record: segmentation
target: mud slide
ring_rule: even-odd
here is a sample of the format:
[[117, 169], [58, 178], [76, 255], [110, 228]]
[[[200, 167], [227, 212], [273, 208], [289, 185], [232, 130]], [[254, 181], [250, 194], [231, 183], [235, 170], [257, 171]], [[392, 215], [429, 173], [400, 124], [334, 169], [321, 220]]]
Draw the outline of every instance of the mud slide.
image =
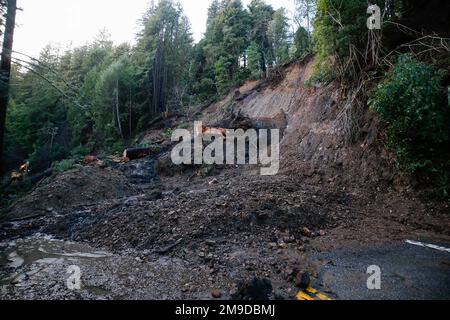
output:
[[[274, 299], [297, 299], [305, 280], [329, 298], [361, 298], [361, 288], [354, 290], [355, 286], [365, 285], [365, 264], [378, 262], [367, 258], [368, 247], [377, 246], [377, 254], [390, 266], [401, 266], [404, 260], [387, 261], [409, 240], [427, 240], [434, 243], [450, 243], [449, 204], [422, 201], [395, 169], [388, 154], [379, 143], [376, 118], [367, 111], [363, 113], [360, 134], [356, 142], [349, 143], [339, 85], [335, 83], [322, 87], [310, 85], [313, 61], [309, 60], [285, 66], [276, 79], [260, 82], [248, 82], [205, 110], [197, 119], [210, 126], [230, 127], [279, 128], [283, 134], [281, 146], [281, 172], [271, 177], [260, 176], [259, 171], [247, 166], [185, 167], [174, 166], [169, 159], [170, 143], [162, 130], [152, 130], [147, 136], [157, 137], [156, 143], [161, 145], [161, 153], [127, 163], [112, 163], [106, 167], [85, 166], [44, 180], [28, 195], [13, 205], [0, 221], [0, 282], [2, 299]], [[361, 248], [362, 265], [355, 263], [350, 276], [354, 281], [352, 288], [342, 286], [336, 275], [347, 262], [355, 261], [352, 248]], [[411, 272], [401, 272], [406, 278], [401, 294], [391, 296], [387, 290], [365, 298], [421, 297], [407, 282]], [[448, 279], [448, 268], [437, 268], [433, 279]], [[427, 258], [447, 261], [446, 256], [423, 253], [419, 268]], [[81, 290], [71, 290], [70, 284], [78, 270]], [[172, 127], [192, 125], [194, 118], [176, 122]], [[450, 293], [441, 286], [439, 298], [450, 298]], [[412, 261], [415, 252], [406, 252], [404, 258]]]

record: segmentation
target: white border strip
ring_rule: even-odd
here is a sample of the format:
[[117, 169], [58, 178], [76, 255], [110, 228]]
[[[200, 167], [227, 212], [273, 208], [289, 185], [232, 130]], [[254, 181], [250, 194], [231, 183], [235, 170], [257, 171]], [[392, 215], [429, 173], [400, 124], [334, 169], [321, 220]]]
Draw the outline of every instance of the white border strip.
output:
[[450, 249], [443, 247], [431, 244], [425, 244], [425, 243], [408, 240], [405, 242], [408, 243], [408, 244], [422, 247], [429, 248], [444, 252], [450, 253]]

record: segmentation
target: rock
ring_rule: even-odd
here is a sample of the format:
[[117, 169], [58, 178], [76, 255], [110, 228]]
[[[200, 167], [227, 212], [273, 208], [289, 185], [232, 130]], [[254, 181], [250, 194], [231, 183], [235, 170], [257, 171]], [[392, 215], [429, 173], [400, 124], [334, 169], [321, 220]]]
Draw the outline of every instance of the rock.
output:
[[288, 249], [288, 245], [285, 243], [280, 243], [279, 246], [280, 249]]
[[28, 276], [25, 274], [21, 274], [11, 281], [11, 284], [15, 285], [19, 285], [20, 284], [24, 281], [28, 279]]
[[98, 161], [98, 164], [99, 168], [104, 169], [106, 169], [108, 167], [108, 163], [104, 161], [100, 161], [102, 160]]
[[167, 153], [163, 155], [156, 161], [155, 168], [156, 172], [161, 176], [166, 177], [172, 177], [183, 172], [184, 168], [183, 166], [176, 166], [173, 162], [171, 158], [171, 153]]
[[320, 230], [318, 233], [319, 236], [325, 236], [326, 234], [327, 233], [323, 230]]
[[274, 296], [274, 300], [278, 301], [282, 301], [286, 300], [284, 296], [280, 293], [276, 293]]
[[229, 295], [232, 296], [232, 297], [237, 295], [238, 293], [238, 289], [239, 291], [238, 283], [237, 285], [236, 283], [232, 285], [232, 287], [229, 292]]
[[312, 233], [311, 230], [310, 230], [306, 227], [305, 227], [301, 230], [301, 234], [304, 236], [309, 238], [312, 237]]
[[211, 294], [214, 299], [220, 299], [222, 296], [222, 292], [218, 289], [214, 289]]
[[294, 243], [295, 241], [295, 237], [293, 236], [289, 236], [291, 237], [285, 237], [284, 236], [283, 241], [288, 244], [290, 243]]
[[219, 183], [218, 179], [215, 178], [213, 179], [209, 182], [209, 185], [214, 185]]
[[185, 284], [181, 290], [183, 293], [188, 293], [190, 290], [190, 284], [186, 284], [186, 286]]
[[238, 289], [236, 293], [232, 297], [233, 300], [245, 300], [260, 301], [269, 300], [273, 292], [273, 289], [271, 281], [267, 279], [261, 279], [255, 278], [251, 281], [246, 283], [242, 283], [238, 285]]
[[294, 280], [298, 274], [299, 272], [300, 271], [296, 268], [291, 268], [293, 269], [287, 269], [284, 274], [284, 279], [289, 282]]
[[163, 195], [161, 191], [152, 191], [151, 193], [145, 196], [145, 200], [148, 201], [155, 201], [163, 199]]
[[303, 273], [299, 273], [296, 278], [295, 283], [296, 286], [301, 289], [306, 289], [310, 286], [311, 282], [311, 275], [307, 272]]

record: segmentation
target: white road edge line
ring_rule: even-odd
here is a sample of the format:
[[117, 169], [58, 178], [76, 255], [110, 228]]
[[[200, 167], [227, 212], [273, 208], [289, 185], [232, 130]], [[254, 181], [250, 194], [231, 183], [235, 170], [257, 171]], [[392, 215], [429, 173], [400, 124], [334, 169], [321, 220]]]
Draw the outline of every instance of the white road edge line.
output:
[[440, 251], [450, 253], [450, 249], [443, 247], [431, 244], [425, 244], [425, 243], [408, 240], [407, 239], [406, 243], [417, 246], [434, 249]]

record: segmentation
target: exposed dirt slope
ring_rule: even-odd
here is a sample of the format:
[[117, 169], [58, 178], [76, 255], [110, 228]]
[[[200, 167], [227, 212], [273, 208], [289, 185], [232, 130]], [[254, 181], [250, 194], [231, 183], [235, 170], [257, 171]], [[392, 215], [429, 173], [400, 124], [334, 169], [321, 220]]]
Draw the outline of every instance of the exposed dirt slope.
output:
[[381, 187], [380, 183], [388, 185], [400, 177], [388, 154], [378, 140], [378, 124], [376, 118], [368, 111], [364, 113], [359, 133], [360, 137], [356, 143], [348, 143], [352, 124], [344, 111], [357, 106], [346, 107], [339, 84], [333, 83], [324, 87], [319, 87], [308, 84], [313, 72], [314, 58], [309, 58], [304, 61], [292, 64], [281, 70], [276, 78], [261, 82], [249, 82], [233, 92], [223, 100], [206, 110], [202, 120], [210, 124], [221, 123], [231, 112], [236, 116], [249, 118], [256, 128], [280, 128], [284, 134], [281, 147], [281, 158], [282, 173], [299, 175], [305, 178], [313, 178], [312, 182], [344, 182], [352, 184]]

